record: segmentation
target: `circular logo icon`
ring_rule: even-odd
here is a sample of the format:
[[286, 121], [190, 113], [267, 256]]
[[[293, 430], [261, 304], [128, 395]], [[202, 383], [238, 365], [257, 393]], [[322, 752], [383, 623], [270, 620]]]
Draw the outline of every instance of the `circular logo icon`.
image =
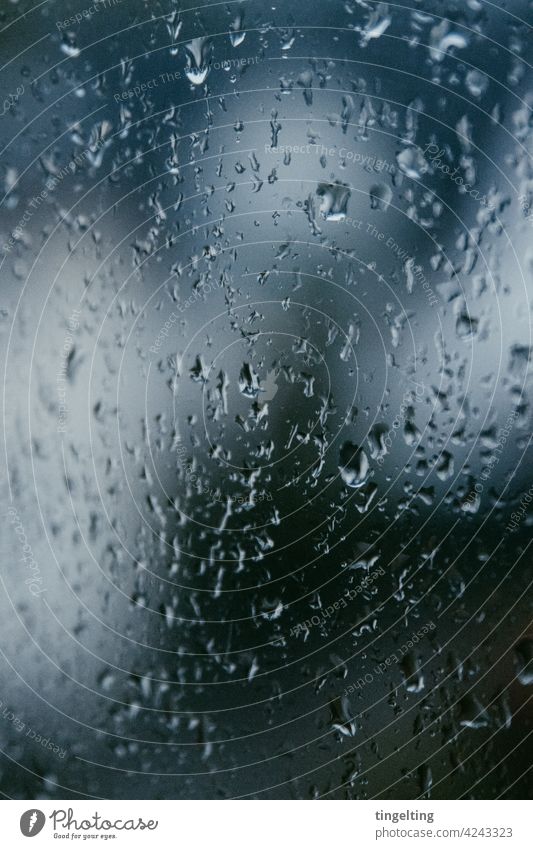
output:
[[32, 837], [38, 834], [44, 827], [46, 820], [45, 814], [41, 811], [37, 809], [30, 809], [22, 814], [20, 821], [20, 829], [23, 835], [27, 837]]

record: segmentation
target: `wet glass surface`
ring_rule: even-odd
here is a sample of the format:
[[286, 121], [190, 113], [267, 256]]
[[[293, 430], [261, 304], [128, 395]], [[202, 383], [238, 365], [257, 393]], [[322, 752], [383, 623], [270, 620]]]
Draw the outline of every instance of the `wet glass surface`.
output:
[[344, 0], [266, 5], [257, 0], [189, 7], [176, 3], [106, 0], [89, 6], [64, 0], [56, 4], [4, 3], [1, 10], [3, 103], [0, 124], [2, 198], [0, 317], [3, 375], [0, 691], [0, 790], [6, 798], [136, 798], [387, 799], [530, 798], [533, 662], [531, 574], [531, 326], [533, 154], [530, 4], [512, 1], [504, 9], [482, 0], [453, 3]]

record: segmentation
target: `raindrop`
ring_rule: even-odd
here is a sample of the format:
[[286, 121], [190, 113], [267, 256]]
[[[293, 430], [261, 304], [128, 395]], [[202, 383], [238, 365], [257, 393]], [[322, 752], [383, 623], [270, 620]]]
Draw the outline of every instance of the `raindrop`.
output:
[[342, 479], [346, 485], [352, 488], [357, 488], [361, 487], [366, 483], [369, 473], [369, 462], [364, 450], [351, 442], [345, 442], [340, 450], [339, 459], [339, 467]]
[[320, 212], [323, 218], [329, 221], [340, 221], [346, 219], [348, 201], [350, 197], [350, 188], [340, 183], [320, 183], [317, 189], [317, 195], [321, 198], [320, 207]]

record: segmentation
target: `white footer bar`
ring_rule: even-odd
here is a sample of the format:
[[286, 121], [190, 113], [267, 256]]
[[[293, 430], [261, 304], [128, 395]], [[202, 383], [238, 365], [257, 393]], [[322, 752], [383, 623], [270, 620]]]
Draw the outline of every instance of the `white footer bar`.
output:
[[3, 801], [0, 808], [2, 823], [2, 845], [7, 847], [32, 846], [88, 845], [125, 847], [182, 847], [204, 849], [290, 849], [297, 846], [307, 849], [325, 849], [334, 843], [348, 849], [367, 849], [371, 847], [408, 847], [412, 849], [443, 849], [497, 847], [504, 849], [531, 849], [533, 842], [529, 801], [427, 801], [419, 802], [315, 801], [153, 801], [149, 800], [87, 801], [38, 801], [33, 805], [26, 801]]

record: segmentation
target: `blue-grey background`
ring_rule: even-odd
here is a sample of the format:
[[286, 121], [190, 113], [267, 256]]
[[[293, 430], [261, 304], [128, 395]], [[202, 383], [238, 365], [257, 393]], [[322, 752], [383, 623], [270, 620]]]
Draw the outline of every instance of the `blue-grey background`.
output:
[[[531, 628], [530, 400], [532, 235], [531, 10], [527, 3], [356, 2], [183, 4], [129, 0], [92, 6], [63, 1], [2, 5], [2, 89], [7, 99], [1, 119], [0, 328], [2, 391], [0, 710], [0, 790], [5, 798], [530, 798], [533, 632]], [[407, 652], [401, 647], [426, 628]]]

